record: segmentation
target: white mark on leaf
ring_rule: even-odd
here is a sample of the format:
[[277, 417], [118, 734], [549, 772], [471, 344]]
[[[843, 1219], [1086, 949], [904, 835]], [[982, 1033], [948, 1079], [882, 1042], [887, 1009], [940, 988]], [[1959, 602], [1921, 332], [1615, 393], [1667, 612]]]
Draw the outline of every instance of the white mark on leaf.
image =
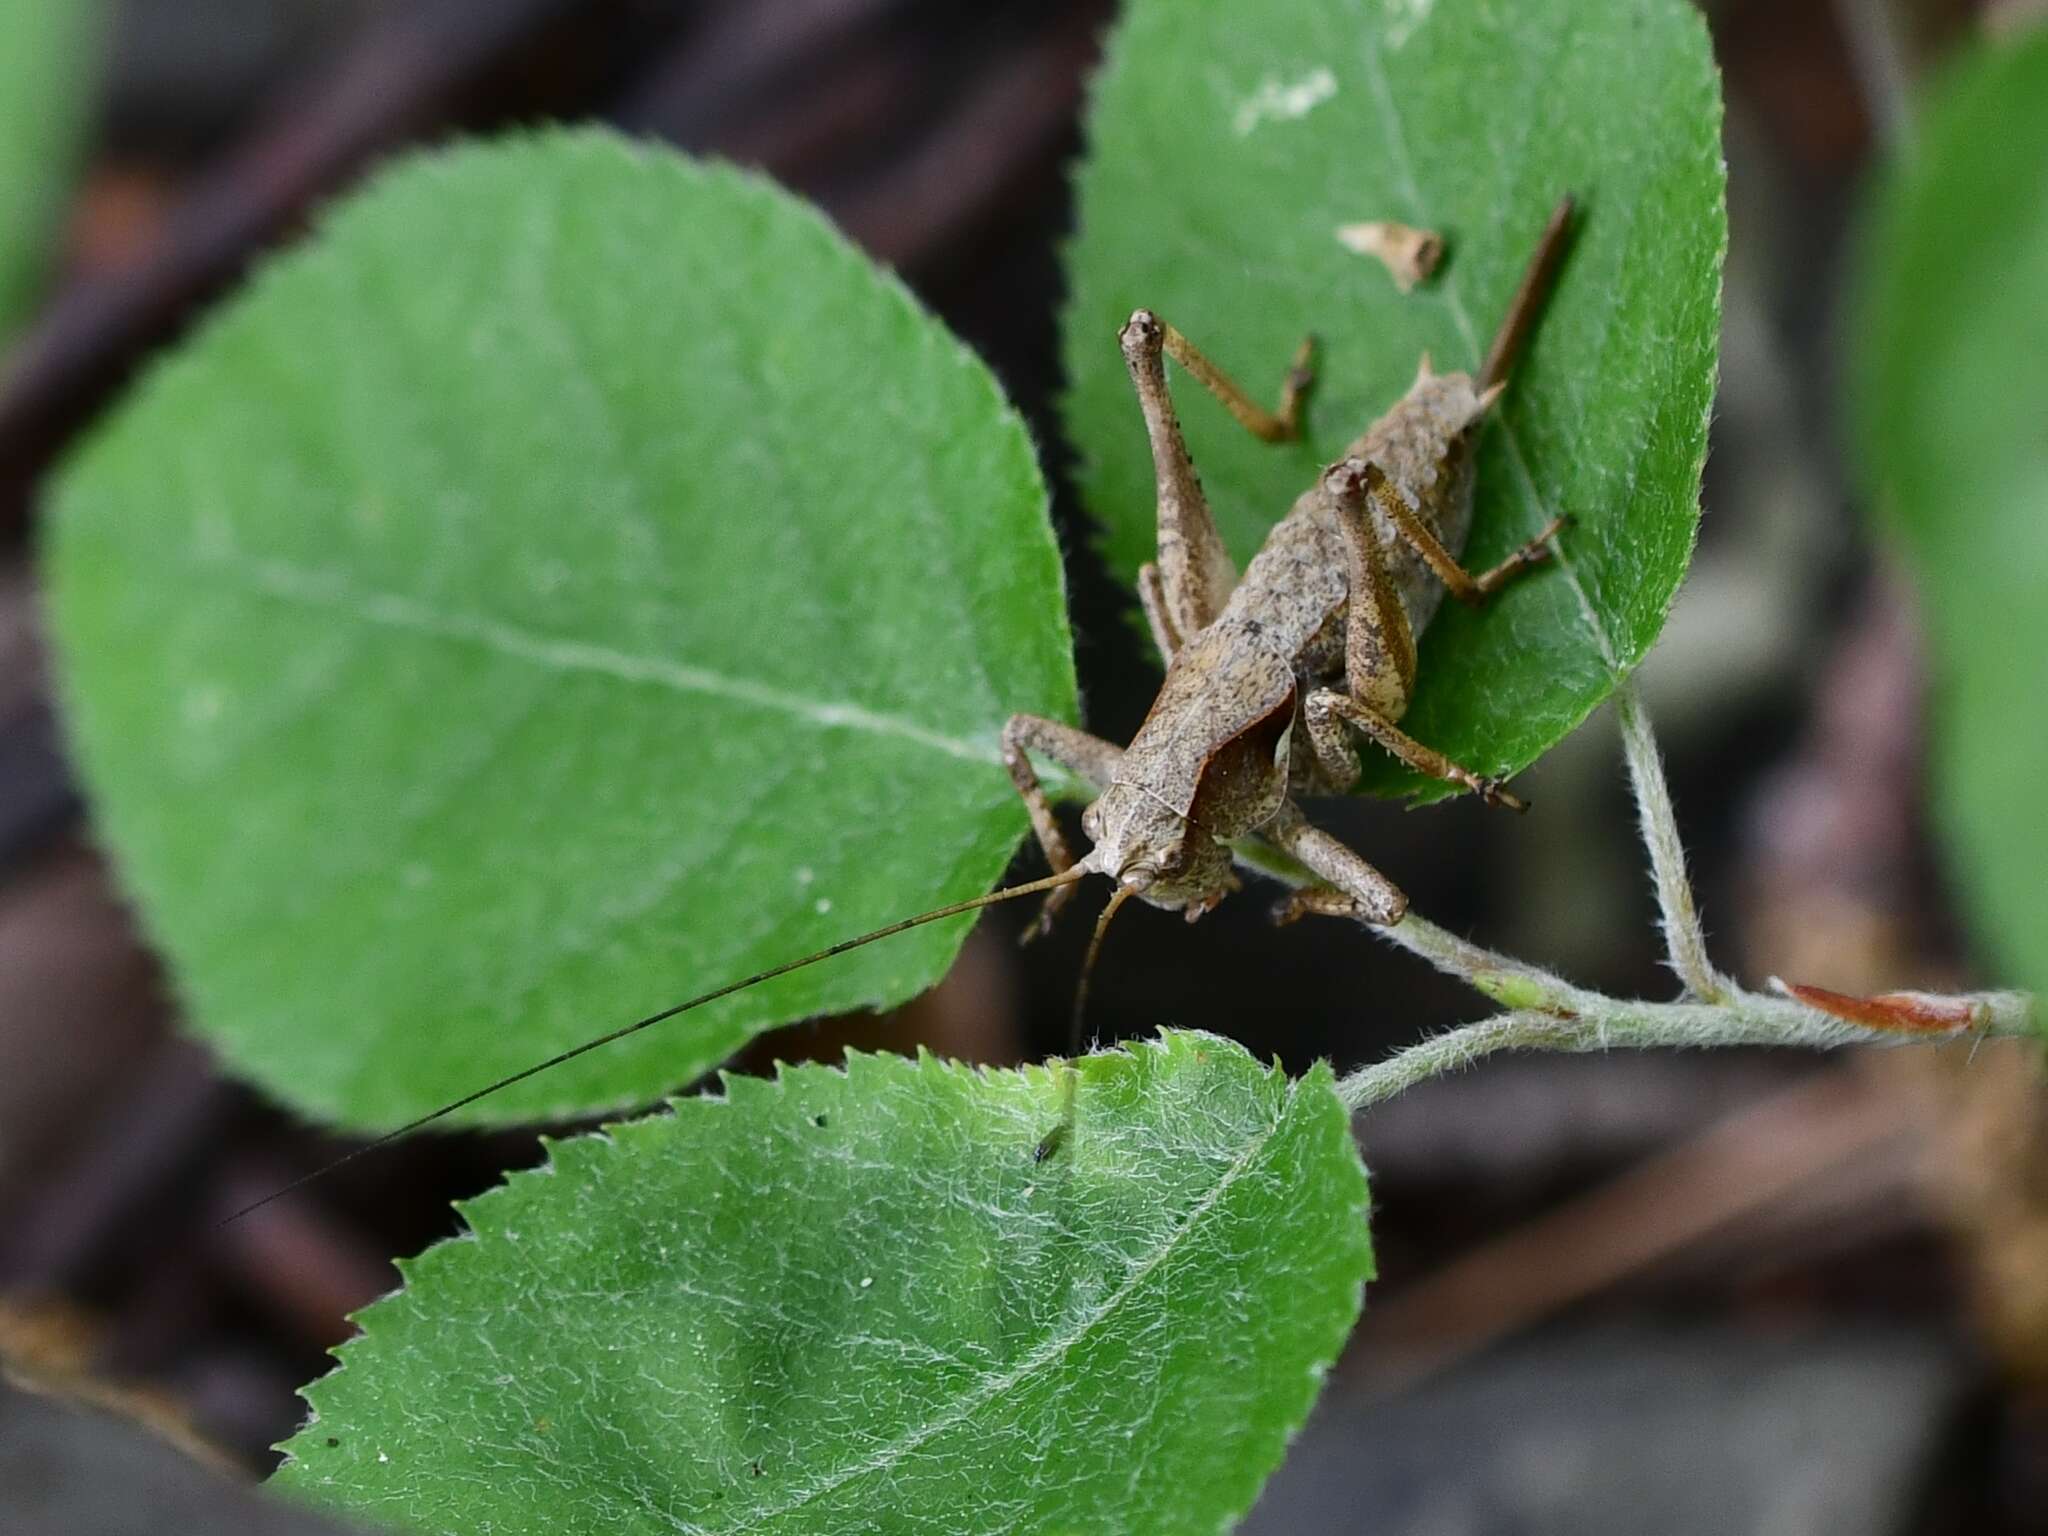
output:
[[833, 904], [830, 898], [822, 897], [815, 902], [815, 911], [820, 915], [827, 915], [832, 909]]
[[1264, 78], [1256, 91], [1238, 105], [1232, 127], [1239, 138], [1247, 137], [1263, 122], [1298, 121], [1337, 93], [1337, 79], [1327, 67], [1318, 67], [1291, 84], [1271, 75]]
[[183, 698], [182, 711], [185, 723], [191, 727], [203, 727], [215, 723], [225, 711], [227, 700], [226, 690], [216, 684], [205, 684], [188, 689]]
[[1385, 8], [1387, 17], [1385, 32], [1387, 46], [1396, 50], [1402, 48], [1429, 19], [1435, 0], [1386, 0]]

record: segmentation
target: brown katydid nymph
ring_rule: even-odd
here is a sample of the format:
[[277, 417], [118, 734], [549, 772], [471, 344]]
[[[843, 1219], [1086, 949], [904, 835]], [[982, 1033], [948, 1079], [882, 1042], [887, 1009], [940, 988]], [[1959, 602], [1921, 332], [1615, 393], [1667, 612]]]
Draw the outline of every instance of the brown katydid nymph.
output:
[[[1398, 726], [1416, 686], [1416, 641], [1446, 593], [1480, 604], [1519, 572], [1543, 560], [1564, 519], [1552, 522], [1492, 569], [1473, 575], [1458, 562], [1472, 519], [1476, 441], [1555, 269], [1573, 208], [1568, 197], [1555, 209], [1478, 375], [1435, 372], [1426, 357], [1411, 388], [1297, 499], [1240, 578], [1213, 522], [1170, 399], [1163, 358], [1172, 356], [1254, 434], [1274, 443], [1298, 437], [1311, 345], [1304, 341], [1273, 412], [1258, 405], [1178, 332], [1145, 309], [1132, 315], [1119, 336], [1150, 440], [1157, 487], [1158, 559], [1140, 569], [1137, 594], [1168, 671], [1138, 735], [1124, 747], [1042, 716], [1014, 715], [1003, 730], [1004, 758], [1053, 870], [1103, 873], [1118, 886], [1096, 934], [1128, 895], [1197, 919], [1237, 886], [1231, 844], [1255, 838], [1285, 851], [1325, 882], [1296, 893], [1284, 916], [1316, 911], [1393, 925], [1407, 910], [1404, 894], [1362, 857], [1305, 819], [1296, 797], [1347, 791], [1360, 773], [1354, 731], [1423, 774], [1470, 788], [1492, 804], [1526, 809], [1509, 791], [1412, 738]], [[1033, 752], [1054, 760], [1098, 791], [1081, 820], [1093, 847], [1076, 861], [1029, 760]], [[1064, 885], [1047, 894], [1040, 931], [1074, 891]]]
[[[1147, 718], [1127, 747], [1041, 716], [1013, 715], [1002, 732], [1002, 754], [1053, 874], [913, 916], [714, 989], [572, 1047], [417, 1118], [236, 1213], [230, 1221], [396, 1139], [562, 1063], [747, 988], [927, 923], [1043, 892], [1040, 932], [1088, 874], [1106, 875], [1117, 887], [1095, 928], [1075, 1005], [1075, 1049], [1087, 979], [1112, 914], [1131, 896], [1197, 919], [1237, 887], [1232, 844], [1260, 840], [1288, 853], [1323, 881], [1295, 894], [1282, 917], [1319, 912], [1393, 925], [1406, 913], [1404, 894], [1360, 855], [1307, 821], [1298, 798], [1347, 791], [1359, 774], [1359, 735], [1421, 773], [1466, 787], [1493, 804], [1525, 809], [1511, 793], [1400, 730], [1416, 682], [1416, 642], [1446, 593], [1476, 604], [1547, 555], [1559, 518], [1489, 570], [1473, 575], [1458, 562], [1471, 524], [1477, 439], [1553, 277], [1573, 211], [1569, 197], [1552, 214], [1478, 374], [1435, 372], [1425, 357], [1412, 387], [1301, 494], [1240, 577], [1213, 523], [1170, 399], [1164, 360], [1170, 355], [1255, 435], [1277, 443], [1299, 437], [1302, 400], [1311, 383], [1307, 342], [1288, 371], [1277, 411], [1263, 409], [1169, 324], [1140, 309], [1119, 333], [1151, 445], [1157, 485], [1158, 556], [1139, 572], [1138, 597], [1168, 670]], [[1090, 851], [1074, 858], [1029, 759], [1034, 752], [1059, 763], [1098, 792], [1081, 817]], [[1064, 1114], [1034, 1155], [1050, 1158], [1070, 1135], [1075, 1078], [1063, 1082]]]

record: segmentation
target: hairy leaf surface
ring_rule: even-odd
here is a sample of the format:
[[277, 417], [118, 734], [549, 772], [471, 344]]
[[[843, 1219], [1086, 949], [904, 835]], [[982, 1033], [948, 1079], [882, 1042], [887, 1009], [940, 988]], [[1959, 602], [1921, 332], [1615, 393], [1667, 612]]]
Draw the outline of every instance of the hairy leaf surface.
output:
[[[1074, 691], [1060, 571], [1031, 444], [984, 367], [813, 213], [757, 179], [592, 133], [551, 134], [413, 160], [337, 210], [313, 243], [278, 262], [155, 376], [64, 477], [46, 556], [73, 736], [107, 837], [201, 1027], [243, 1072], [323, 1119], [387, 1126], [687, 995], [990, 885], [1012, 852], [1025, 816], [996, 759], [996, 730], [1013, 709], [1071, 716]], [[476, 1106], [473, 1119], [522, 1119], [652, 1101], [774, 1023], [912, 996], [945, 971], [965, 922], [924, 929], [690, 1015]]]
[[1071, 1131], [1042, 1163], [1033, 1150], [1063, 1113], [1060, 1071], [973, 1071], [926, 1058], [851, 1056], [846, 1069], [785, 1068], [778, 1080], [727, 1079], [725, 1095], [553, 1147], [551, 1164], [465, 1206], [472, 1233], [405, 1265], [406, 1289], [366, 1310], [337, 1370], [308, 1390], [316, 1416], [289, 1445], [283, 1484], [346, 1511], [428, 1531], [517, 1533], [960, 1532], [1217, 1532], [1247, 1507], [1305, 1413], [1357, 1313], [1371, 1263], [1364, 1176], [1326, 1065], [1293, 1082], [1217, 1037], [1176, 1034], [1081, 1061]]

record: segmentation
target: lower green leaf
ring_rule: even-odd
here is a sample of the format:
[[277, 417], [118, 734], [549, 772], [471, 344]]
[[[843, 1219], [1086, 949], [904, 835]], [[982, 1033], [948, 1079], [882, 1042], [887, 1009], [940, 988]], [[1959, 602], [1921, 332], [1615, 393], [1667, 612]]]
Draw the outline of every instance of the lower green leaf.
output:
[[[407, 1289], [367, 1309], [340, 1369], [308, 1390], [315, 1417], [288, 1446], [280, 1482], [325, 1504], [424, 1530], [515, 1532], [1218, 1531], [1247, 1508], [1304, 1416], [1356, 1315], [1372, 1264], [1364, 1176], [1326, 1065], [1293, 1082], [1221, 1038], [1179, 1033], [1062, 1068], [978, 1072], [934, 1060], [851, 1055], [845, 1068], [789, 1067], [774, 1081], [728, 1079], [726, 1094], [552, 1147], [553, 1162], [465, 1206], [473, 1232], [406, 1265]], [[1035, 1155], [1070, 1103], [1074, 1120], [1042, 1161]]]

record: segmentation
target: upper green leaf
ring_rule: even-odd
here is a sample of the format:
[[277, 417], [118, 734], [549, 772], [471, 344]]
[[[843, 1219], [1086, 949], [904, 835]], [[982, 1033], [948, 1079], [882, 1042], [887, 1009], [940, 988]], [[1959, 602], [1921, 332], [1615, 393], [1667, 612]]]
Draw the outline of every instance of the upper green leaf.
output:
[[[1440, 369], [1475, 369], [1552, 207], [1566, 191], [1580, 199], [1580, 220], [1555, 290], [1481, 449], [1469, 566], [1488, 566], [1561, 511], [1575, 515], [1555, 569], [1525, 578], [1479, 613], [1449, 607], [1428, 630], [1407, 730], [1480, 771], [1518, 770], [1580, 722], [1655, 640], [1691, 554], [1714, 378], [1725, 223], [1718, 81], [1702, 21], [1687, 0], [1272, 0], [1253, 11], [1221, 0], [1130, 0], [1093, 107], [1065, 334], [1068, 432], [1083, 454], [1083, 485], [1113, 567], [1128, 578], [1154, 549], [1154, 499], [1146, 440], [1115, 340], [1133, 308], [1152, 307], [1255, 393], [1274, 391], [1298, 338], [1313, 331], [1322, 347], [1305, 442], [1275, 449], [1244, 434], [1191, 379], [1175, 374], [1176, 399], [1203, 481], [1232, 551], [1242, 563], [1316, 473], [1406, 390], [1425, 351]], [[1388, 219], [1442, 232], [1450, 252], [1435, 279], [1404, 297], [1383, 267], [1339, 243], [1338, 226]], [[1439, 793], [1373, 754], [1368, 787]]]
[[[151, 381], [64, 476], [49, 534], [46, 575], [73, 735], [105, 831], [202, 1029], [272, 1091], [324, 1117], [375, 1127], [400, 1121], [653, 1008], [909, 913], [987, 888], [1012, 852], [1024, 815], [996, 760], [995, 731], [1013, 709], [1072, 715], [1074, 692], [1059, 565], [1030, 442], [983, 366], [813, 213], [757, 179], [580, 132], [418, 158], [336, 211], [317, 241], [278, 262]], [[779, 1021], [909, 997], [942, 974], [966, 927], [953, 922], [870, 948], [637, 1037], [477, 1106], [474, 1118], [528, 1118], [651, 1100]]]
[[1939, 683], [1933, 694], [1937, 798], [1976, 923], [2014, 978], [2048, 993], [2048, 821], [2038, 802], [2048, 771], [2048, 714], [2041, 697], [2048, 664], [2048, 423], [2043, 406], [2043, 359], [2048, 352], [2048, 29], [2010, 47], [1966, 54], [1929, 95], [1911, 156], [1881, 188], [1863, 233], [1865, 275], [1859, 291], [1853, 409], [1864, 476], [1896, 527], [1921, 585]]
[[90, 102], [85, 88], [102, 11], [95, 0], [0, 0], [0, 334], [26, 305], [42, 266], [46, 238]]
[[282, 1483], [344, 1510], [425, 1530], [620, 1536], [638, 1532], [1217, 1532], [1246, 1509], [1309, 1407], [1356, 1315], [1371, 1263], [1364, 1176], [1326, 1065], [1294, 1083], [1214, 1036], [1176, 1035], [1080, 1061], [1072, 1130], [1043, 1163], [1033, 1150], [1062, 1113], [1061, 1070], [975, 1072], [926, 1059], [851, 1056], [846, 1070], [787, 1068], [778, 1081], [727, 1080], [727, 1098], [680, 1101], [674, 1111], [553, 1147], [553, 1163], [465, 1206], [474, 1233], [405, 1264], [406, 1290], [367, 1309], [338, 1369], [308, 1390], [315, 1417], [288, 1446]]

